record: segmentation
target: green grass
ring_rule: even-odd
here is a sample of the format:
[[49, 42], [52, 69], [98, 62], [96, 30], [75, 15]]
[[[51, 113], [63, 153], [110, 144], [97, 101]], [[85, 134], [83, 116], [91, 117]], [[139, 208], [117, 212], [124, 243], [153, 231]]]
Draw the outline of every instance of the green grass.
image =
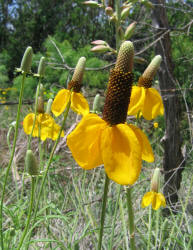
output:
[[[97, 249], [98, 235], [100, 227], [100, 217], [105, 175], [103, 166], [97, 168], [89, 171], [85, 171], [79, 167], [73, 159], [70, 152], [65, 143], [62, 143], [57, 153], [54, 157], [49, 170], [43, 190], [37, 215], [33, 224], [33, 213], [31, 222], [22, 249]], [[181, 187], [179, 191], [179, 202], [180, 208], [178, 214], [165, 217], [162, 214], [162, 209], [152, 214], [152, 224], [150, 245], [150, 249], [193, 249], [193, 201], [193, 188], [191, 187], [192, 169], [192, 154], [189, 154], [183, 176]], [[15, 157], [15, 162], [20, 179], [16, 180], [11, 170], [9, 174], [3, 208], [3, 232], [5, 249], [14, 249], [20, 240], [26, 224], [30, 195], [30, 179], [25, 173], [23, 183], [21, 178], [24, 170], [24, 159], [27, 146], [27, 138], [20, 125]], [[134, 186], [132, 192], [132, 196], [136, 230], [135, 235], [135, 240], [137, 249], [147, 249], [148, 240], [149, 218], [149, 208], [142, 209], [140, 204], [143, 194], [149, 190], [150, 178], [153, 168], [162, 166], [163, 148], [160, 141], [164, 133], [162, 126], [157, 130], [152, 127], [152, 122], [146, 123], [142, 122], [142, 126], [149, 135], [155, 155], [155, 163], [151, 164], [144, 163], [140, 177]], [[103, 238], [103, 249], [107, 250], [114, 249], [129, 249], [129, 235], [128, 214], [126, 202], [126, 193], [123, 187], [118, 200], [118, 193], [119, 185], [110, 181], [108, 196], [104, 231]], [[8, 130], [8, 124], [12, 122], [15, 118], [15, 107], [10, 107], [9, 110], [3, 108], [0, 114], [1, 118], [1, 138], [0, 157], [1, 161], [0, 184], [2, 189], [7, 164], [9, 157], [8, 148], [6, 142], [6, 134]], [[53, 145], [53, 141], [47, 141], [42, 171], [44, 171], [48, 159]], [[72, 111], [70, 111], [65, 129], [67, 132], [71, 125], [75, 122], [76, 116]], [[36, 185], [33, 211], [36, 203], [42, 177], [39, 177]], [[32, 148], [39, 158], [37, 139], [32, 139]], [[28, 106], [23, 106], [22, 111], [22, 116], [25, 116], [31, 108]], [[114, 218], [115, 220], [113, 241], [111, 246], [111, 236]], [[190, 143], [187, 148], [191, 148]], [[116, 213], [116, 203], [118, 205]]]

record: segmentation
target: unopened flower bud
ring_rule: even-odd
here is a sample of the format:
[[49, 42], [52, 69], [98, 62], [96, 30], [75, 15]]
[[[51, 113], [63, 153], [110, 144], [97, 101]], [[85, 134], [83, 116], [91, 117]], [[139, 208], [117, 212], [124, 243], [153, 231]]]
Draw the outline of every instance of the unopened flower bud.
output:
[[43, 93], [44, 89], [42, 84], [40, 84], [40, 89], [38, 99], [37, 108], [37, 112], [40, 113], [44, 113], [44, 98]]
[[40, 77], [44, 77], [45, 71], [45, 65], [46, 67], [45, 62], [46, 61], [45, 57], [41, 57], [38, 68], [38, 73], [37, 73]]
[[90, 7], [99, 7], [100, 5], [95, 1], [86, 1], [82, 3]]
[[33, 150], [27, 150], [26, 155], [25, 162], [27, 169], [28, 174], [32, 176], [39, 175], [39, 170], [37, 162], [35, 157], [32, 151]]
[[160, 169], [158, 168], [157, 167], [154, 171], [153, 176], [151, 182], [151, 191], [158, 192], [159, 192], [159, 188], [160, 178]]
[[133, 34], [135, 30], [137, 22], [134, 22], [130, 24], [127, 28], [125, 32], [124, 37], [126, 40], [130, 38]]
[[96, 45], [106, 45], [107, 43], [105, 41], [101, 40], [94, 40], [96, 41], [92, 41], [91, 44]]
[[53, 101], [52, 99], [49, 99], [47, 103], [46, 112], [47, 114], [51, 114], [51, 108]]
[[100, 107], [99, 109], [100, 99], [100, 94], [96, 94], [95, 99], [94, 97], [93, 107], [93, 111], [95, 114], [98, 110], [99, 112]]
[[108, 47], [104, 45], [98, 45], [94, 47], [90, 50], [93, 52], [99, 52], [100, 53], [109, 51], [109, 47]]
[[128, 16], [130, 12], [130, 10], [132, 6], [132, 4], [129, 4], [127, 7], [122, 10], [121, 15], [121, 20], [125, 20]]
[[105, 10], [106, 15], [111, 16], [113, 15], [113, 9], [110, 7], [106, 7]]
[[29, 73], [31, 69], [31, 68], [33, 53], [32, 47], [28, 46], [30, 47], [27, 47], [24, 54], [22, 59], [20, 68], [21, 70], [22, 71], [26, 73]]

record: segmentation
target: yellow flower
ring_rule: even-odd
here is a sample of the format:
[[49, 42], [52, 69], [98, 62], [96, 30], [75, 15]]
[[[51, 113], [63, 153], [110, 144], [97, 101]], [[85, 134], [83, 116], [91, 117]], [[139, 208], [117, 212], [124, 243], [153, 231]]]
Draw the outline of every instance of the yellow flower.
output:
[[149, 162], [153, 162], [154, 160], [153, 152], [146, 136], [140, 129], [130, 124], [122, 123], [111, 126], [105, 121], [95, 114], [89, 114], [84, 116], [76, 128], [67, 138], [67, 144], [71, 151], [74, 158], [83, 169], [89, 170], [103, 164], [106, 172], [109, 178], [118, 183], [124, 185], [132, 185], [137, 180], [141, 170], [141, 163], [143, 159]]
[[71, 97], [71, 109], [79, 114], [84, 115], [89, 113], [89, 106], [87, 101], [84, 97], [80, 92], [82, 85], [82, 83], [83, 75], [85, 67], [86, 59], [85, 57], [81, 57], [78, 62], [75, 68], [74, 73], [72, 77], [72, 79], [68, 84], [68, 89], [64, 89], [59, 91], [54, 100], [51, 109], [55, 116], [58, 116], [63, 113]]
[[63, 89], [58, 92], [53, 102], [51, 109], [54, 115], [57, 116], [58, 116], [63, 113], [71, 97], [71, 109], [79, 114], [84, 115], [89, 113], [89, 106], [87, 101], [81, 93], [79, 93], [72, 91], [72, 94], [71, 91], [67, 89]]
[[[58, 136], [60, 130], [60, 126], [59, 125], [55, 123], [55, 121], [50, 115], [45, 113], [42, 113], [37, 115], [35, 124], [32, 135], [34, 137], [40, 137], [42, 141], [47, 140], [45, 139], [49, 138], [53, 140], [56, 140]], [[34, 113], [30, 113], [24, 118], [23, 125], [24, 131], [27, 135], [31, 134], [34, 119], [35, 115]], [[64, 137], [64, 133], [62, 130], [61, 137]]]
[[153, 126], [154, 124], [154, 128], [158, 128], [159, 124], [156, 122], [154, 122]]
[[161, 206], [165, 207], [166, 205], [166, 203], [164, 195], [161, 193], [160, 193], [153, 191], [149, 191], [151, 192], [147, 192], [143, 197], [141, 205], [143, 208], [149, 206], [151, 203], [154, 210], [158, 210], [160, 207]]
[[157, 90], [153, 88], [147, 88], [140, 86], [133, 86], [132, 89], [129, 107], [128, 110], [128, 115], [136, 115], [140, 112], [146, 120], [151, 120], [155, 118], [159, 115], [163, 115], [164, 113], [164, 108], [161, 96]]

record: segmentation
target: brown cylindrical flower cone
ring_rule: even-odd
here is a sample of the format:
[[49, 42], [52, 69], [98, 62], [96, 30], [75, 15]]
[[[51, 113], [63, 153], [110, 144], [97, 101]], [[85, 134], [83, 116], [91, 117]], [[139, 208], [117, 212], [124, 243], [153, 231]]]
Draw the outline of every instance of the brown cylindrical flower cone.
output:
[[126, 41], [121, 45], [116, 63], [115, 68], [111, 72], [108, 84], [107, 94], [104, 107], [103, 114], [103, 118], [106, 122], [112, 126], [121, 123], [125, 123], [127, 116], [127, 112], [130, 99], [131, 91], [133, 80], [133, 76], [131, 72], [133, 67], [134, 48], [132, 43], [130, 41]]

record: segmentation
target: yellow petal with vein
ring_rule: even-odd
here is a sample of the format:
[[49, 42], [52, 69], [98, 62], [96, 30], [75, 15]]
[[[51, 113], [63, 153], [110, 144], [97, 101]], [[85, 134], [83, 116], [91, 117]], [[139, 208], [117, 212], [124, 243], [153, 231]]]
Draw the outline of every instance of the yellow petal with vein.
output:
[[110, 127], [105, 128], [105, 129], [102, 133], [102, 139], [101, 144], [102, 156], [106, 173], [107, 173], [108, 177], [119, 184], [126, 185], [131, 185], [135, 183], [139, 176], [141, 169], [141, 147], [135, 134], [131, 128], [125, 124], [120, 124]]
[[152, 88], [149, 88], [148, 90], [147, 88], [145, 100], [142, 112], [143, 113], [143, 117], [147, 120], [151, 120], [155, 118], [159, 115], [163, 115], [164, 111], [162, 99], [159, 93], [156, 89]]
[[139, 111], [143, 109], [143, 108], [145, 97], [146, 90], [142, 87], [134, 86], [132, 88], [130, 100], [128, 111], [128, 115], [137, 115]]
[[103, 164], [103, 162], [100, 148], [101, 140], [101, 134], [107, 125], [105, 121], [95, 114], [86, 114], [82, 119], [75, 129], [68, 135], [67, 140], [67, 144], [72, 153], [73, 156], [77, 163], [83, 168], [87, 170], [90, 169], [94, 168], [102, 164]]
[[135, 126], [131, 124], [127, 125], [130, 126], [133, 130], [137, 137], [142, 147], [142, 159], [148, 162], [154, 162], [154, 155], [152, 149], [152, 148], [147, 137], [143, 131]]
[[84, 96], [80, 93], [72, 92], [71, 101], [71, 109], [75, 112], [84, 116], [85, 115], [89, 113], [89, 106], [87, 101]]
[[56, 96], [52, 104], [51, 109], [54, 115], [57, 116], [58, 116], [63, 113], [70, 99], [71, 94], [69, 90], [65, 89], [63, 89], [59, 91]]

